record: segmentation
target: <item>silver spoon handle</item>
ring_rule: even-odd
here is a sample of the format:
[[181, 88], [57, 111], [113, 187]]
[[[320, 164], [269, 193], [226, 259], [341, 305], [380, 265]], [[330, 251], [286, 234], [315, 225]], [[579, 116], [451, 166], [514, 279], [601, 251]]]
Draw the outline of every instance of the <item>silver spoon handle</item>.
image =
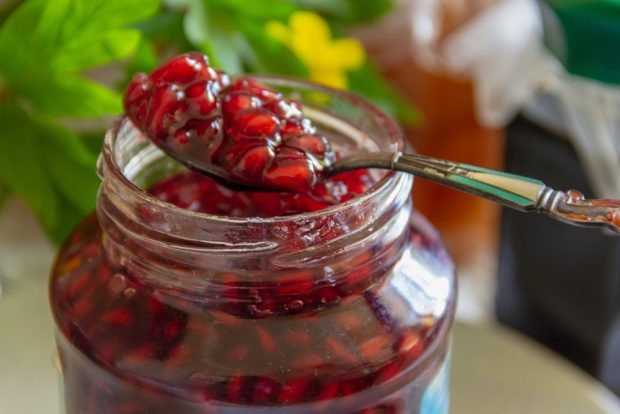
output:
[[378, 168], [406, 172], [469, 193], [494, 201], [508, 207], [525, 212], [540, 212], [553, 218], [573, 225], [606, 227], [620, 234], [620, 200], [585, 199], [581, 193], [571, 190], [564, 192], [551, 189], [539, 180], [521, 176], [415, 154], [397, 153], [360, 153], [337, 162], [330, 171], [330, 175], [349, 170], [361, 168]]

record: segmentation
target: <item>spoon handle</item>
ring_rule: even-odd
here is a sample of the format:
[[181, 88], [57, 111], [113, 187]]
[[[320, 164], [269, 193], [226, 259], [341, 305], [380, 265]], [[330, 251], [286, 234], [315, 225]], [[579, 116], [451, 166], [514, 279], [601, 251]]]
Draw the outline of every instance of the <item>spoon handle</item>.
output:
[[334, 164], [334, 173], [360, 168], [379, 168], [405, 172], [469, 193], [494, 201], [507, 207], [526, 212], [537, 212], [545, 214], [553, 218], [573, 225], [606, 227], [620, 234], [620, 200], [587, 199], [579, 192], [572, 190], [564, 192], [551, 189], [542, 182], [535, 179], [416, 154], [397, 153], [362, 153], [344, 159]]

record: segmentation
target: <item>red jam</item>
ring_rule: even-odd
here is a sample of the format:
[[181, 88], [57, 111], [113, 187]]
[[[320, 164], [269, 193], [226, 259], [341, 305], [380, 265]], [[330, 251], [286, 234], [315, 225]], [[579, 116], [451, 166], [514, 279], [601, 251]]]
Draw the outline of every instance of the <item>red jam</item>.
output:
[[156, 184], [150, 189], [151, 193], [159, 199], [189, 210], [210, 214], [235, 217], [267, 217], [284, 216], [317, 211], [348, 201], [355, 197], [364, 193], [374, 182], [366, 170], [357, 170], [344, 173], [318, 184], [309, 193], [245, 192], [232, 190], [201, 174], [189, 171], [164, 180]]
[[206, 56], [200, 53], [187, 53], [174, 58], [148, 75], [142, 73], [135, 76], [125, 95], [126, 114], [145, 135], [166, 152], [184, 163], [245, 185], [297, 192], [306, 192], [319, 182], [323, 169], [333, 163], [334, 155], [326, 138], [317, 132], [311, 121], [303, 116], [300, 102], [285, 98], [274, 90], [251, 79], [242, 77], [231, 81], [227, 75], [212, 68]]
[[[242, 80], [228, 87], [224, 76], [208, 68], [197, 56], [189, 70], [186, 57], [138, 81], [147, 85], [127, 93], [134, 100], [127, 110], [134, 121], [112, 129], [106, 138], [100, 169], [103, 182], [97, 203], [97, 214], [80, 224], [59, 254], [50, 281], [50, 297], [62, 370], [65, 414], [324, 414], [447, 414], [447, 387], [445, 370], [455, 295], [453, 268], [445, 250], [427, 222], [413, 212], [409, 198], [411, 178], [396, 174], [377, 185], [366, 170], [345, 173], [296, 193], [236, 192], [194, 172], [177, 173], [147, 185], [150, 195], [137, 187], [141, 170], [147, 178], [175, 168], [165, 159], [153, 159], [152, 147], [134, 131], [154, 124], [153, 137], [165, 141], [183, 134], [193, 140], [213, 126], [201, 127], [193, 121], [224, 121], [217, 147], [209, 156], [231, 154], [241, 147], [242, 159], [250, 154], [234, 134], [269, 134], [276, 130], [280, 140], [296, 128], [279, 119], [274, 131], [263, 118], [226, 128], [226, 104], [234, 112], [259, 95], [260, 105], [251, 108], [278, 112], [270, 100], [261, 100], [266, 87]], [[166, 94], [176, 88], [166, 83], [171, 75], [191, 98], [196, 76], [210, 77], [204, 88], [219, 96], [215, 101], [197, 101], [179, 112]], [[267, 136], [257, 140], [274, 150], [272, 159], [258, 170], [270, 181], [270, 166], [296, 165], [276, 161], [289, 150], [282, 144], [272, 147]], [[143, 93], [162, 103], [155, 114], [135, 96]], [[389, 120], [379, 118], [376, 140], [390, 135]], [[303, 141], [304, 154], [317, 146], [297, 133], [295, 141]], [[309, 182], [294, 180], [285, 186], [298, 189]], [[360, 122], [354, 110], [337, 116], [355, 115], [350, 122]], [[373, 112], [363, 120], [371, 126]], [[294, 115], [302, 129], [308, 124]], [[284, 172], [281, 177], [302, 177]]]
[[[163, 292], [146, 285], [118, 260], [106, 260], [99, 226], [93, 217], [78, 228], [59, 257], [51, 287], [52, 306], [60, 327], [60, 349], [70, 345], [84, 356], [76, 357], [72, 349], [61, 353], [68, 414], [253, 413], [252, 408], [297, 406], [290, 413], [328, 413], [332, 402], [350, 396], [351, 413], [412, 413], [401, 397], [367, 404], [367, 408], [357, 409], [355, 395], [371, 388], [381, 396], [382, 387], [391, 388], [390, 381], [411, 366], [435, 340], [446, 321], [428, 318], [406, 327], [387, 296], [374, 284], [382, 280], [387, 270], [381, 263], [370, 264], [371, 250], [358, 255], [350, 262], [346, 277], [337, 283], [325, 275], [301, 270], [287, 273], [280, 279], [248, 281], [246, 277], [233, 273], [222, 275], [222, 281], [198, 301], [173, 292]], [[310, 194], [242, 193], [229, 190], [192, 171], [163, 180], [152, 187], [151, 192], [160, 199], [197, 211], [238, 216], [288, 214], [317, 210], [351, 196], [343, 186], [354, 192], [363, 191], [371, 181], [365, 173], [348, 173]], [[442, 257], [441, 247], [423, 229], [413, 225], [409, 238], [412, 248]], [[409, 391], [408, 398], [419, 401], [422, 389]], [[342, 234], [325, 234], [325, 240], [333, 239]], [[305, 403], [304, 410], [294, 404]]]

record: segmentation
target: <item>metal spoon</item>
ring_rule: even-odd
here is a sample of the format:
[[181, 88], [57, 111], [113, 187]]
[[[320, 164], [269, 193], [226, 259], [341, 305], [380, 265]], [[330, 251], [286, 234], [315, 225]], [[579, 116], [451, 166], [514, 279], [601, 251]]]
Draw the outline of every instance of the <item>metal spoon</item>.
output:
[[[620, 234], [620, 200], [594, 199], [586, 199], [579, 191], [571, 190], [563, 192], [551, 189], [539, 180], [416, 154], [404, 154], [400, 152], [365, 152], [343, 158], [327, 168], [322, 176], [325, 179], [345, 171], [366, 168], [385, 169], [409, 173], [498, 203], [510, 208], [525, 212], [538, 212], [569, 224], [580, 226], [606, 227]], [[199, 150], [178, 154], [170, 148], [164, 148], [168, 154], [189, 168], [209, 175], [238, 190], [257, 190], [257, 188], [234, 182], [222, 168], [212, 165], [206, 165], [200, 156], [191, 154], [200, 154]], [[266, 191], [273, 190], [269, 188], [259, 188]]]
[[620, 234], [620, 200], [596, 199], [587, 199], [579, 192], [574, 190], [558, 191], [548, 187], [541, 181], [530, 178], [416, 154], [368, 152], [358, 154], [341, 159], [326, 171], [325, 178], [342, 172], [362, 168], [375, 168], [406, 172], [498, 203], [510, 208], [525, 212], [538, 212], [572, 225], [608, 228]]

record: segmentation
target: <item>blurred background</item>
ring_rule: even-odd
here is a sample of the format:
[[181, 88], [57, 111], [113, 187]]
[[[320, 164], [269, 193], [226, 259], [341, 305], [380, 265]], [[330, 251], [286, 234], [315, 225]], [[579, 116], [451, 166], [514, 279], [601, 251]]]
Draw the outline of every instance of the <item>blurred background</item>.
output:
[[[149, 70], [180, 51], [199, 50], [209, 55], [213, 65], [233, 74], [259, 72], [294, 76], [359, 93], [399, 121], [412, 147], [420, 153], [535, 177], [558, 189], [576, 188], [590, 197], [620, 198], [620, 3], [616, 0], [137, 0], [0, 0], [0, 296], [0, 303], [18, 292], [24, 279], [44, 286], [54, 252], [78, 222], [93, 210], [99, 181], [94, 170], [105, 130], [122, 110], [120, 96], [132, 73]], [[415, 205], [438, 227], [459, 269], [460, 292], [458, 318], [472, 323], [503, 324], [528, 335], [620, 394], [620, 240], [600, 231], [569, 227], [537, 216], [505, 211], [489, 202], [417, 179], [413, 191]]]

